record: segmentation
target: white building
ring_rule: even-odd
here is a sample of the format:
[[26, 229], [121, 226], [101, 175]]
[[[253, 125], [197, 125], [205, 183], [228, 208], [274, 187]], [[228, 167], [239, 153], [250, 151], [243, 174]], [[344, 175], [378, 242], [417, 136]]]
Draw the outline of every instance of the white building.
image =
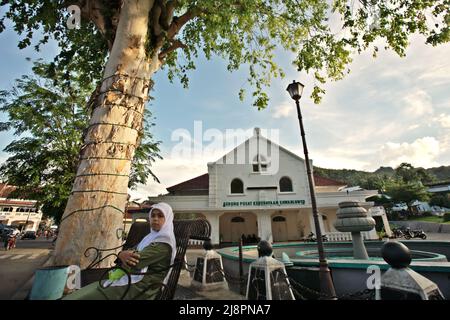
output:
[[[256, 128], [253, 136], [215, 162], [208, 163], [208, 173], [168, 188], [169, 194], [149, 198], [149, 202], [168, 202], [178, 216], [185, 214], [202, 216], [210, 221], [212, 228], [212, 243], [227, 242], [236, 242], [242, 234], [249, 235], [256, 235], [262, 239], [275, 242], [297, 240], [308, 235], [311, 231], [315, 233], [311, 207], [310, 194], [304, 159], [260, 135], [260, 130]], [[373, 206], [373, 202], [366, 202], [365, 199], [376, 194], [377, 190], [339, 191], [345, 184], [315, 175], [314, 182], [322, 232], [332, 235], [338, 231], [333, 227], [339, 203], [345, 201], [358, 201], [367, 209]], [[377, 238], [374, 230], [370, 236], [366, 234], [365, 238]], [[134, 220], [147, 214], [132, 214]]]
[[37, 231], [42, 218], [42, 211], [37, 205], [37, 201], [33, 200], [19, 199], [14, 199], [8, 198], [9, 194], [17, 188], [6, 184], [0, 184], [0, 224], [16, 226], [21, 230], [23, 226], [23, 231]]

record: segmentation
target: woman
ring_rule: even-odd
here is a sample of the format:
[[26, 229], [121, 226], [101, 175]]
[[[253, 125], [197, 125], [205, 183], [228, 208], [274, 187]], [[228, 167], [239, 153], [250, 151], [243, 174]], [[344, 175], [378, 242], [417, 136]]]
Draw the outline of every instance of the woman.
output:
[[[151, 231], [137, 246], [137, 250], [129, 250], [121, 251], [118, 256], [121, 262], [123, 268], [129, 270], [133, 273], [148, 273], [145, 275], [131, 275], [131, 283], [124, 299], [155, 299], [161, 288], [161, 283], [165, 282], [168, 275], [169, 267], [173, 264], [176, 253], [176, 244], [173, 229], [173, 212], [171, 207], [165, 203], [158, 203], [152, 207], [149, 214], [151, 227]], [[109, 279], [100, 284], [95, 282], [63, 298], [69, 300], [116, 300], [121, 299], [128, 287], [129, 279], [127, 275], [120, 269], [116, 269], [112, 272], [110, 272]]]

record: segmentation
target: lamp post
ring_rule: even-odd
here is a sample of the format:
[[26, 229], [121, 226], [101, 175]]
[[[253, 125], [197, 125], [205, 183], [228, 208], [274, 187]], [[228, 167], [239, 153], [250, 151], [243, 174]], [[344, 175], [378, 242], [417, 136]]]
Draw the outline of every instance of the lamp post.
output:
[[287, 88], [288, 91], [292, 99], [296, 101], [297, 113], [299, 122], [304, 154], [305, 158], [309, 187], [311, 199], [312, 209], [317, 240], [320, 266], [319, 272], [320, 286], [321, 294], [325, 297], [329, 297], [329, 299], [334, 299], [336, 295], [330, 272], [323, 247], [322, 234], [320, 227], [315, 192], [313, 179], [308, 153], [301, 113], [299, 101], [302, 95], [304, 85], [294, 80]]

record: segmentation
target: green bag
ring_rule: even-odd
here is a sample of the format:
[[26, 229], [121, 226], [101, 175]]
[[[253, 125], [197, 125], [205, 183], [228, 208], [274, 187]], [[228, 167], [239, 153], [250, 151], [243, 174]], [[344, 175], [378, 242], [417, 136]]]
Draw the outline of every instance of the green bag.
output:
[[118, 268], [119, 269], [116, 269], [109, 271], [108, 275], [108, 279], [112, 281], [118, 280], [122, 278], [127, 273], [123, 270]]

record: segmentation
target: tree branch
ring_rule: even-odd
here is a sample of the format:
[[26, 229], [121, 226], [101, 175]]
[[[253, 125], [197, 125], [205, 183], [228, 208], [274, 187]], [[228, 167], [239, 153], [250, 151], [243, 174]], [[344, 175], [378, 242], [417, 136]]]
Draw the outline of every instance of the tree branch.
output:
[[[108, 1], [108, 10], [106, 10], [102, 0], [67, 0], [62, 2], [62, 7], [65, 8], [69, 7], [71, 5], [77, 5], [81, 10], [81, 16], [85, 19], [93, 23], [104, 37], [108, 44], [109, 50], [111, 50], [113, 44], [118, 23], [119, 19], [120, 11], [122, 0], [114, 0]], [[105, 16], [103, 12], [113, 12], [112, 16]]]
[[183, 26], [191, 20], [199, 16], [202, 12], [202, 10], [196, 7], [189, 9], [186, 13], [185, 13], [179, 17], [174, 17], [172, 22], [169, 28], [168, 29], [167, 35], [168, 39], [173, 39], [174, 36], [180, 31]]
[[162, 12], [160, 18], [160, 25], [161, 25], [163, 29], [167, 31], [169, 29], [173, 19], [173, 15], [175, 10], [176, 5], [178, 4], [177, 1], [173, 0], [168, 0], [165, 6], [162, 6]]
[[152, 13], [153, 33], [155, 37], [156, 37], [160, 36], [162, 32], [162, 28], [159, 21], [161, 16], [163, 3], [162, 0], [158, 0], [160, 1], [156, 1], [152, 9]]
[[187, 46], [179, 40], [177, 39], [171, 41], [172, 43], [173, 44], [166, 49], [162, 51], [159, 55], [159, 60], [163, 60], [168, 54], [178, 49], [179, 48], [186, 48]]

